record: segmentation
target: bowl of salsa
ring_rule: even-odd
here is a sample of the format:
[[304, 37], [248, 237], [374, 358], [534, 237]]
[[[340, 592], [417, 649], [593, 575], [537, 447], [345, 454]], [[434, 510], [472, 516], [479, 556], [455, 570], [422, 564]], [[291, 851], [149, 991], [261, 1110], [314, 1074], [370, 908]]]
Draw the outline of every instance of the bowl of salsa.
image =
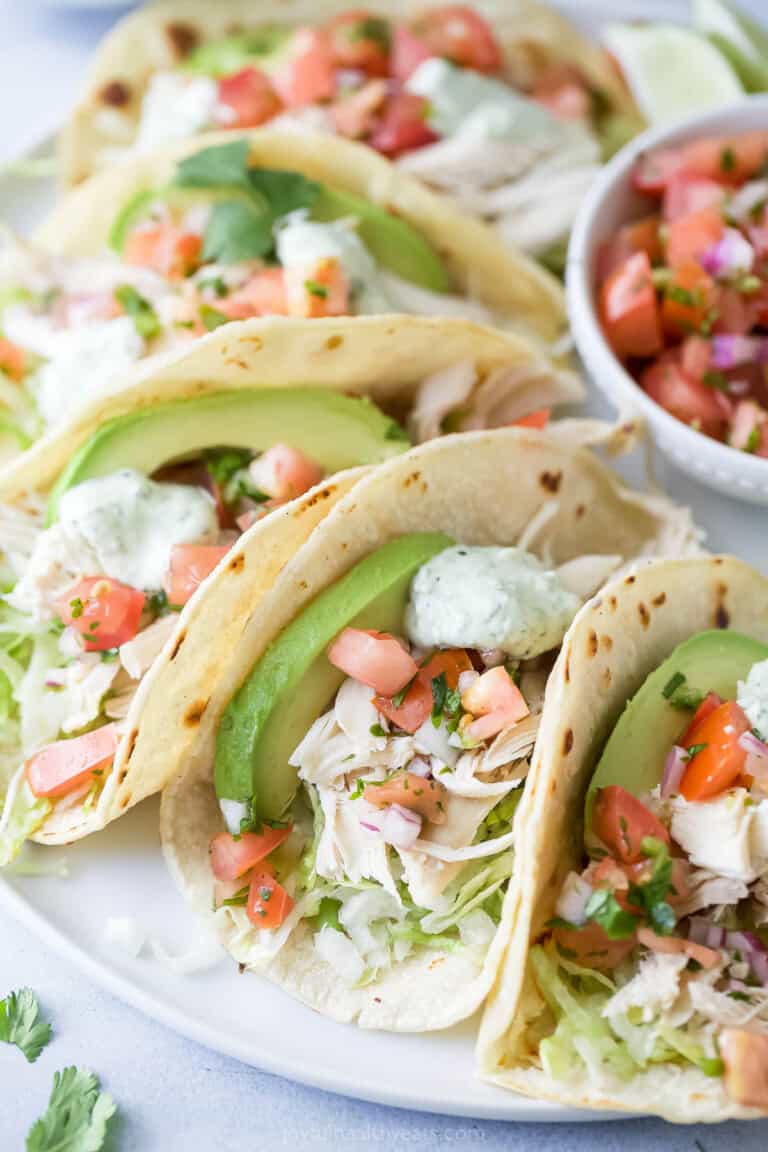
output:
[[768, 97], [760, 96], [647, 133], [622, 150], [602, 172], [582, 208], [571, 238], [566, 275], [569, 313], [577, 348], [591, 377], [623, 413], [640, 410], [652, 427], [660, 448], [683, 470], [720, 491], [759, 503], [768, 503]]

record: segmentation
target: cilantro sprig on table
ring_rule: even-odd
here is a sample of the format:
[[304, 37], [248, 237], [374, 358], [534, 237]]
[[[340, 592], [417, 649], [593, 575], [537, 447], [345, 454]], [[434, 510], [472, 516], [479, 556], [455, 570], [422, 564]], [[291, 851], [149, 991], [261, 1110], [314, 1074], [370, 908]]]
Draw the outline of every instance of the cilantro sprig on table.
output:
[[41, 1018], [38, 1000], [30, 988], [26, 987], [10, 993], [4, 1000], [0, 1001], [0, 1041], [19, 1047], [29, 1063], [35, 1062], [51, 1038], [52, 1029], [50, 1024]]
[[98, 1078], [88, 1070], [68, 1067], [55, 1073], [53, 1086], [46, 1111], [32, 1126], [26, 1139], [26, 1152], [98, 1152], [104, 1145], [109, 1121], [117, 1109], [111, 1096], [101, 1091]]

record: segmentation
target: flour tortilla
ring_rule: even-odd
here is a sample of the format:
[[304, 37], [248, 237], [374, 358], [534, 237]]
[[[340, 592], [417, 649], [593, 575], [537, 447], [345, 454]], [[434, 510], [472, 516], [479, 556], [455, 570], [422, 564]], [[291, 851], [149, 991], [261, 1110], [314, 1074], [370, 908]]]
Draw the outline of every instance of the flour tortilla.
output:
[[545, 1009], [527, 962], [528, 951], [544, 930], [567, 872], [583, 868], [583, 800], [599, 756], [627, 701], [681, 642], [703, 630], [726, 626], [768, 643], [768, 579], [742, 561], [725, 556], [671, 560], [610, 583], [580, 611], [568, 633], [547, 687], [543, 721], [525, 794], [519, 810], [520, 844], [512, 896], [519, 910], [495, 986], [487, 1002], [477, 1045], [480, 1075], [498, 1085], [531, 1096], [582, 1107], [656, 1114], [680, 1123], [709, 1122], [761, 1114], [734, 1102], [725, 1092], [721, 1078], [708, 1077], [695, 1068], [664, 1064], [652, 1066], [627, 1084], [601, 1090], [589, 1084], [586, 1077], [568, 1084], [550, 1080], [536, 1060], [536, 1031]]
[[[127, 383], [116, 382], [111, 394], [83, 413], [59, 433], [46, 437], [0, 473], [0, 501], [7, 503], [45, 496], [77, 449], [107, 420], [167, 401], [245, 388], [303, 386], [368, 396], [406, 421], [419, 384], [426, 377], [467, 361], [475, 365], [480, 388], [488, 375], [509, 367], [529, 411], [532, 390], [546, 402], [546, 394], [567, 398], [568, 381], [544, 373], [528, 342], [461, 321], [412, 318], [371, 317], [323, 321], [277, 320], [246, 321], [222, 327], [179, 352], [146, 361]], [[224, 657], [238, 645], [243, 626], [280, 571], [344, 492], [366, 471], [359, 469], [332, 477], [310, 493], [266, 518], [236, 543], [223, 564], [186, 606], [163, 652], [143, 680], [131, 707], [112, 771], [97, 804], [86, 813], [81, 807], [54, 811], [33, 839], [49, 844], [70, 842], [101, 828], [137, 802], [162, 788], [187, 745], [182, 735], [197, 733], [197, 721], [184, 720], [200, 697], [201, 686], [215, 683]], [[179, 748], [168, 740], [166, 714], [181, 717]], [[351, 445], [346, 467], [358, 460]], [[564, 421], [564, 434], [572, 426], [583, 422]]]
[[[507, 326], [533, 334], [548, 342], [562, 335], [566, 320], [562, 287], [556, 279], [527, 256], [506, 250], [491, 227], [461, 211], [451, 200], [435, 194], [367, 147], [332, 135], [299, 133], [267, 127], [240, 134], [251, 140], [250, 158], [253, 165], [297, 171], [312, 179], [331, 185], [378, 204], [410, 223], [439, 253], [450, 275], [454, 291], [484, 305]], [[105, 170], [66, 197], [44, 223], [34, 239], [47, 250], [70, 256], [96, 256], [105, 249], [118, 210], [140, 191], [170, 182], [179, 159], [202, 148], [233, 141], [239, 133], [220, 132], [195, 137], [161, 152], [138, 156]]]
[[[76, 184], [112, 163], [132, 146], [139, 120], [142, 98], [152, 72], [175, 67], [199, 43], [271, 23], [318, 25], [338, 13], [351, 11], [355, 6], [348, 0], [279, 0], [270, 4], [244, 0], [165, 0], [146, 6], [124, 18], [102, 42], [88, 72], [79, 101], [60, 139], [61, 173], [65, 184]], [[599, 47], [585, 39], [567, 19], [553, 9], [529, 0], [475, 0], [472, 6], [489, 19], [504, 47], [507, 72], [511, 82], [526, 86], [546, 65], [561, 63], [575, 65], [618, 112], [632, 107], [631, 97]], [[391, 18], [407, 18], [442, 4], [441, 0], [387, 0], [369, 7]]]
[[[589, 451], [567, 447], [546, 434], [516, 428], [446, 437], [423, 445], [367, 474], [344, 498], [339, 500], [241, 626], [239, 644], [226, 651], [215, 682], [206, 683], [201, 699], [205, 706], [196, 743], [177, 710], [161, 709], [167, 739], [173, 744], [182, 773], [164, 790], [161, 811], [161, 835], [168, 864], [179, 886], [200, 915], [211, 920], [234, 959], [261, 972], [308, 1005], [336, 1019], [396, 1031], [443, 1029], [472, 1014], [485, 998], [517, 916], [516, 896], [506, 898], [502, 926], [487, 954], [422, 950], [363, 988], [349, 989], [314, 951], [309, 931], [302, 925], [271, 962], [258, 959], [235, 925], [241, 910], [212, 914], [213, 881], [207, 852], [211, 837], [224, 828], [211, 777], [217, 725], [228, 703], [270, 643], [304, 607], [363, 558], [393, 538], [412, 532], [443, 531], [466, 544], [514, 544], [536, 517], [541, 529], [527, 546], [554, 565], [587, 553], [620, 554], [625, 558], [686, 553], [697, 546], [687, 513], [662, 500], [632, 494]], [[244, 536], [243, 549], [247, 559], [256, 542]]]

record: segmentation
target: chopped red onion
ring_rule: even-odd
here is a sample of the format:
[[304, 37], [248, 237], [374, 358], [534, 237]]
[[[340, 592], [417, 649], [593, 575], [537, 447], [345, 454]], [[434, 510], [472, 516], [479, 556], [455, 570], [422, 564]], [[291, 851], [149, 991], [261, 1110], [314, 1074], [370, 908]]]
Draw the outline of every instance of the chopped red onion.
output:
[[768, 342], [762, 338], [733, 334], [720, 334], [712, 337], [711, 344], [711, 361], [712, 367], [718, 370], [728, 370], [742, 364], [757, 361], [764, 361], [768, 355]]
[[382, 829], [378, 826], [366, 821], [360, 820], [361, 826], [367, 830], [379, 833]]
[[768, 759], [768, 745], [757, 737], [752, 731], [747, 731], [739, 737], [739, 743], [742, 748], [750, 754], [762, 759]]
[[725, 947], [730, 950], [739, 952], [746, 963], [748, 963], [752, 974], [761, 984], [768, 985], [768, 950], [760, 938], [755, 933], [748, 931], [728, 931], [725, 935]]
[[410, 849], [421, 834], [422, 820], [418, 814], [401, 805], [393, 804], [385, 809], [381, 830], [384, 840], [397, 848], [404, 849]]
[[688, 929], [688, 938], [693, 942], [714, 949], [718, 949], [724, 946], [726, 933], [722, 927], [703, 917], [691, 917]]
[[730, 277], [751, 272], [754, 263], [755, 253], [752, 246], [739, 230], [732, 228], [726, 228], [721, 239], [705, 251], [701, 257], [701, 264], [707, 272], [716, 277]]
[[687, 765], [688, 754], [686, 750], [674, 744], [667, 757], [663, 773], [660, 792], [662, 798], [665, 799], [679, 791], [679, 786]]

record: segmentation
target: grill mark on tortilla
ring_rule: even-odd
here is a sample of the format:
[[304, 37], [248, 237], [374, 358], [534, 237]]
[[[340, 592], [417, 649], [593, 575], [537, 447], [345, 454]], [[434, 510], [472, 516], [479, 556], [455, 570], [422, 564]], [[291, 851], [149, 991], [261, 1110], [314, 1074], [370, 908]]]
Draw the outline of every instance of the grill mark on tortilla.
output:
[[227, 566], [228, 570], [234, 572], [239, 572], [243, 570], [245, 566], [245, 556], [242, 552], [232, 557]]
[[326, 350], [331, 351], [341, 346], [344, 340], [343, 336], [336, 334], [327, 338], [324, 346]]
[[305, 511], [319, 503], [330, 498], [333, 494], [335, 490], [335, 487], [331, 485], [321, 489], [308, 499], [304, 506]]
[[122, 809], [125, 809], [129, 804], [131, 802], [132, 796], [130, 792], [121, 797], [119, 804]]
[[625, 585], [633, 585], [636, 581], [636, 575], [628, 575], [624, 581]]
[[644, 630], [647, 630], [650, 624], [651, 618], [650, 612], [646, 604], [641, 601], [637, 606], [641, 624]]
[[728, 593], [728, 586], [724, 583], [718, 583], [715, 590], [716, 592], [717, 602], [714, 619], [717, 628], [724, 629], [729, 627], [730, 619], [730, 615], [725, 605], [725, 601]]
[[104, 104], [114, 108], [120, 108], [124, 107], [130, 103], [132, 94], [131, 89], [124, 81], [118, 80], [114, 80], [104, 85], [99, 92], [98, 97], [100, 101]]
[[585, 515], [586, 509], [585, 504], [578, 504], [575, 509], [575, 515], [576, 519], [581, 519]]
[[562, 750], [563, 756], [567, 756], [573, 748], [574, 738], [573, 729], [569, 728], [563, 733]]
[[608, 598], [608, 605], [611, 612], [616, 611], [617, 605], [617, 598], [613, 595]]
[[199, 724], [207, 706], [208, 700], [204, 701], [197, 701], [189, 707], [184, 715], [184, 721], [185, 725], [192, 727]]
[[603, 634], [600, 639], [602, 646], [606, 652], [611, 652], [613, 645], [613, 641], [611, 635]]
[[175, 660], [186, 638], [187, 634], [186, 629], [182, 629], [177, 637], [169, 657], [170, 661]]
[[539, 477], [539, 482], [542, 488], [553, 494], [558, 493], [562, 480], [562, 472], [558, 470], [553, 472], [547, 471], [542, 472]]
[[587, 657], [590, 658], [594, 657], [598, 651], [598, 637], [595, 630], [590, 630], [587, 637]]
[[403, 482], [403, 487], [407, 488], [421, 480], [421, 471], [415, 471], [405, 478]]
[[126, 742], [126, 754], [125, 761], [128, 762], [133, 754], [138, 736], [138, 729], [134, 729], [128, 736]]
[[662, 592], [652, 599], [652, 604], [656, 607], [661, 607], [666, 601], [666, 592]]
[[199, 44], [200, 36], [196, 28], [189, 24], [174, 22], [166, 25], [164, 31], [167, 40], [172, 51], [177, 59], [183, 59], [189, 56]]

